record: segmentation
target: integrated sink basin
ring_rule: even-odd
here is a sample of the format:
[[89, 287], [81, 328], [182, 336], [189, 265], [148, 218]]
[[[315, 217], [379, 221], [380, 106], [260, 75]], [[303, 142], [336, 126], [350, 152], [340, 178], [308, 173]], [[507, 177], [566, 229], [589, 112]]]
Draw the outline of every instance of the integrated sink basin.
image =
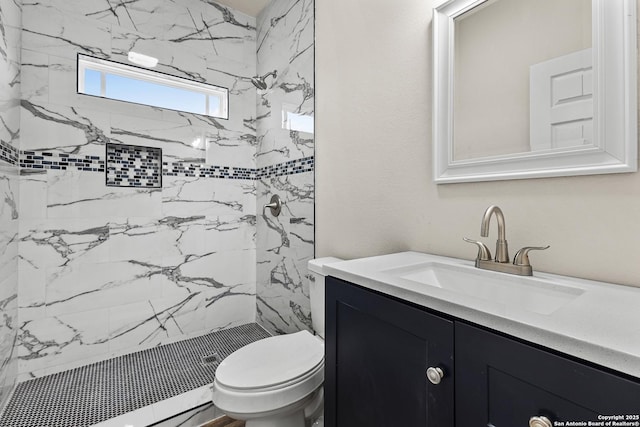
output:
[[442, 314], [530, 342], [640, 378], [640, 287], [624, 286], [543, 272], [534, 271], [533, 276], [520, 276], [476, 268], [475, 261], [409, 251], [325, 264], [326, 275], [339, 279], [332, 286], [339, 286], [342, 281], [433, 311], [437, 315]]
[[491, 302], [505, 305], [514, 309], [518, 309], [545, 315], [551, 314], [582, 295], [585, 291], [579, 288], [558, 284], [542, 278], [517, 276], [477, 269], [471, 266], [446, 264], [437, 262], [422, 262], [406, 266], [381, 270], [380, 273], [389, 276], [392, 280], [410, 288], [415, 291], [417, 286], [429, 286]]

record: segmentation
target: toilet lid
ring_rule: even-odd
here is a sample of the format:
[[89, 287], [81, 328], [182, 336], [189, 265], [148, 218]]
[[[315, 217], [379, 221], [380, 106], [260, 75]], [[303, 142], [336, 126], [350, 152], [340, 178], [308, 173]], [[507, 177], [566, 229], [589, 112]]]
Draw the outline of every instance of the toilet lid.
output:
[[271, 337], [254, 342], [236, 351], [223, 360], [216, 370], [216, 381], [225, 386], [240, 389], [253, 389], [266, 388], [289, 382], [307, 373], [324, 361], [324, 345], [321, 339], [315, 337], [307, 331], [302, 331], [296, 333]]

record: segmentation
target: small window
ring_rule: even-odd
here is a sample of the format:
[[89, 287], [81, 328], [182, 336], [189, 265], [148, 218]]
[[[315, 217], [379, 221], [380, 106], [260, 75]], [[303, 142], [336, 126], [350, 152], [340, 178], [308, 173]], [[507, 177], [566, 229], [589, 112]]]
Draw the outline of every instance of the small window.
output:
[[111, 99], [221, 118], [228, 119], [228, 89], [198, 82], [146, 69], [78, 54], [78, 93]]

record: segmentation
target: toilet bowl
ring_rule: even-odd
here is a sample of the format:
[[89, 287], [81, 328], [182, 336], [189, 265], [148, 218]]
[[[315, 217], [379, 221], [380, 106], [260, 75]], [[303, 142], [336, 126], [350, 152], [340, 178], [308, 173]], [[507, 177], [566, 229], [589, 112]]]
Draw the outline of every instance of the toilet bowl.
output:
[[223, 360], [217, 368], [212, 390], [212, 402], [222, 411], [232, 418], [246, 421], [246, 427], [306, 427], [321, 413], [323, 405], [324, 355], [324, 280], [323, 265], [341, 260], [334, 258], [323, 258], [309, 261], [310, 296], [311, 304], [312, 324], [317, 336], [305, 331], [270, 337], [250, 344], [236, 351]]

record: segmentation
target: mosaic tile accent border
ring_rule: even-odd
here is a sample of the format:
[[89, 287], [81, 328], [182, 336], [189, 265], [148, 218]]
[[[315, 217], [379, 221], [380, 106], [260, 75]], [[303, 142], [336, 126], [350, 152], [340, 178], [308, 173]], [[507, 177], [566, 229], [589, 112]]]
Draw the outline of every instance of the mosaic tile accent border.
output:
[[[236, 327], [126, 355], [70, 370], [34, 379], [18, 384], [0, 419], [0, 427], [26, 426], [86, 427], [212, 383], [219, 362], [234, 351], [250, 343], [271, 335], [255, 322]], [[202, 363], [202, 357], [216, 353], [219, 357], [217, 362]]]
[[41, 169], [68, 170], [78, 170], [90, 172], [105, 172], [104, 166], [105, 162], [100, 156], [77, 156], [65, 153], [45, 151], [20, 151], [20, 168]]
[[3, 141], [0, 141], [0, 160], [4, 161], [12, 165], [17, 165], [19, 160], [19, 151], [13, 146]]
[[255, 169], [224, 166], [216, 166], [204, 164], [175, 162], [171, 163], [163, 162], [163, 175], [167, 176], [190, 177], [211, 178], [234, 179], [239, 179], [256, 180], [256, 174]]
[[130, 145], [106, 143], [106, 157], [107, 161], [105, 174], [106, 178], [106, 186], [125, 187], [162, 188], [162, 150], [158, 148]]
[[[277, 176], [290, 175], [313, 171], [315, 164], [314, 156], [305, 157], [255, 169], [184, 162], [162, 162], [162, 176], [168, 176], [231, 179], [257, 180]], [[21, 151], [20, 156], [20, 164], [21, 168], [42, 169], [58, 169], [62, 170], [73, 169], [91, 172], [105, 172], [105, 160], [98, 156], [75, 156], [63, 153], [44, 151]], [[124, 146], [121, 144], [112, 144], [118, 146]]]
[[257, 179], [267, 178], [275, 176], [291, 175], [311, 171], [313, 172], [315, 160], [313, 156], [303, 158], [289, 161], [277, 164], [259, 168], [257, 171]]

